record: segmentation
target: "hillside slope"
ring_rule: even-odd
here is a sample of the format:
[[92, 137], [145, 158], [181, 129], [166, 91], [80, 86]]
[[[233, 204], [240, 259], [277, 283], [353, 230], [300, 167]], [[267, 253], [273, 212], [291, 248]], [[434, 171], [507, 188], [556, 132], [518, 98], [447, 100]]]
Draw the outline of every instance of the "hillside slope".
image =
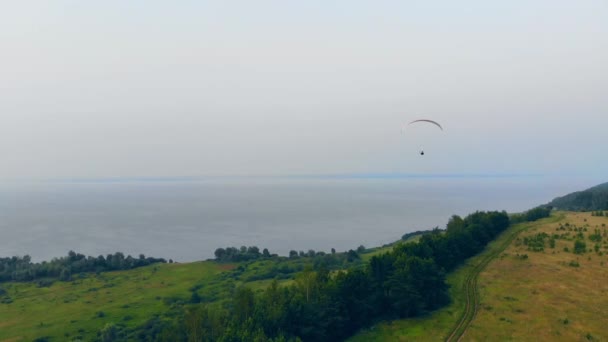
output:
[[608, 182], [607, 182], [582, 191], [577, 191], [561, 197], [556, 198], [546, 205], [548, 205], [560, 210], [579, 211], [608, 210]]
[[569, 213], [561, 220], [538, 225], [520, 234], [499, 258], [494, 259], [479, 276], [480, 301], [478, 313], [463, 337], [463, 341], [507, 341], [608, 341], [608, 331], [605, 327], [608, 311], [608, 217], [593, 216], [589, 213]]
[[364, 329], [348, 340], [349, 342], [386, 341], [435, 341], [458, 340], [459, 334], [463, 332], [458, 330], [458, 334], [452, 334], [462, 318], [466, 318], [469, 309], [467, 303], [470, 299], [467, 293], [470, 278], [475, 284], [480, 271], [485, 268], [488, 262], [500, 256], [502, 252], [520, 232], [528, 229], [544, 222], [554, 222], [560, 219], [558, 214], [537, 222], [525, 222], [512, 226], [504, 232], [495, 240], [480, 254], [468, 260], [456, 270], [448, 275], [447, 280], [450, 286], [451, 304], [428, 315], [420, 317], [381, 322], [368, 329]]

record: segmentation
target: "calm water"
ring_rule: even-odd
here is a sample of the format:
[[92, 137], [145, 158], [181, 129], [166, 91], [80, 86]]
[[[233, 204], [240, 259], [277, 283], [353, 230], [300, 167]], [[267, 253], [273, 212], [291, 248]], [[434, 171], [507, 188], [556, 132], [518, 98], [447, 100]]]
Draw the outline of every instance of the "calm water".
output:
[[254, 245], [284, 255], [291, 250], [346, 250], [360, 245], [373, 246], [397, 240], [406, 232], [445, 226], [451, 214], [465, 215], [476, 210], [494, 210], [521, 211], [546, 202], [559, 195], [583, 188], [583, 184], [544, 181], [539, 178], [430, 179], [289, 180], [222, 181], [172, 182], [64, 183], [16, 184], [0, 186], [0, 256], [29, 254], [37, 261], [65, 255], [71, 249], [91, 256], [119, 251], [134, 255], [141, 253], [151, 256], [170, 258], [179, 261], [190, 261], [211, 258], [216, 247]]

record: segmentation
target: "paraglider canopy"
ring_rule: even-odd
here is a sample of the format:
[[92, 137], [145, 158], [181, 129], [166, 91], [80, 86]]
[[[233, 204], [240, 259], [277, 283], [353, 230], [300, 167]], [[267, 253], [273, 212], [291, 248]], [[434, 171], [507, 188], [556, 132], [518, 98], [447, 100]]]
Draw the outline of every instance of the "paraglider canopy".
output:
[[435, 121], [427, 119], [417, 119], [419, 120], [415, 120], [409, 123], [408, 125], [410, 125], [414, 123], [423, 122], [427, 122], [435, 125], [441, 129], [442, 130], [443, 130], [442, 126], [438, 123]]

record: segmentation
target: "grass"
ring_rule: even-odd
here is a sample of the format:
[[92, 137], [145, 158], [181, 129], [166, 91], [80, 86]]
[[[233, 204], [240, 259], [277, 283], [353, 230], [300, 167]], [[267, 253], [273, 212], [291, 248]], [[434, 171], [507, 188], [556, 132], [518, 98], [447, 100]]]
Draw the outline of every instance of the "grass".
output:
[[[608, 341], [608, 331], [605, 326], [608, 313], [608, 252], [607, 236], [603, 236], [599, 251], [602, 255], [594, 250], [594, 243], [588, 238], [595, 228], [604, 231], [602, 224], [608, 225], [608, 217], [592, 217], [590, 213], [566, 213], [562, 220], [535, 226], [519, 236], [522, 238], [510, 245], [501, 257], [493, 260], [482, 273], [479, 281], [481, 308], [464, 337], [468, 341], [503, 340], [534, 341], [542, 340], [561, 341]], [[554, 248], [550, 248], [547, 242], [543, 251], [537, 252], [529, 251], [527, 246], [522, 243], [523, 238], [541, 233], [552, 234], [566, 234], [568, 230], [557, 230], [567, 222], [571, 226], [588, 229], [582, 232], [588, 249], [584, 254], [573, 254], [574, 232], [570, 231], [570, 237], [557, 239]], [[569, 248], [569, 252], [564, 251], [565, 246]]]
[[128, 271], [108, 272], [97, 276], [93, 275], [70, 282], [55, 282], [51, 287], [41, 288], [32, 283], [5, 283], [1, 286], [6, 289], [13, 302], [9, 304], [0, 304], [0, 341], [30, 341], [38, 337], [47, 336], [55, 340], [71, 340], [78, 337], [88, 340], [92, 339], [105, 324], [112, 322], [132, 326], [140, 325], [153, 315], [167, 310], [167, 299], [177, 299], [188, 300], [189, 288], [198, 283], [208, 283], [231, 267], [210, 262], [196, 262], [185, 264], [159, 264]]
[[407, 238], [406, 240], [400, 240], [394, 243], [389, 245], [385, 245], [384, 247], [376, 247], [368, 249], [363, 253], [361, 254], [361, 258], [364, 262], [368, 262], [372, 257], [383, 254], [387, 253], [393, 250], [394, 246], [400, 243], [413, 242], [417, 242], [424, 234], [417, 234]]
[[[76, 275], [73, 281], [67, 282], [56, 281], [50, 287], [38, 287], [36, 283], [1, 283], [0, 285], [7, 293], [0, 296], [0, 341], [30, 341], [39, 337], [48, 337], [52, 340], [60, 341], [77, 339], [92, 340], [107, 323], [120, 324], [128, 328], [140, 326], [154, 316], [170, 312], [173, 307], [188, 303], [195, 291], [202, 301], [214, 305], [225, 305], [232, 297], [232, 290], [244, 284], [256, 292], [267, 288], [277, 274], [282, 287], [292, 283], [294, 274], [311, 262], [311, 258], [273, 258], [240, 263], [228, 264], [207, 261], [179, 264], [157, 264], [131, 270], [97, 274]], [[3, 303], [9, 297], [13, 302]]]
[[394, 246], [390, 245], [392, 246], [380, 247], [369, 249], [365, 252], [361, 254], [361, 259], [365, 262], [367, 262], [372, 259], [372, 257], [387, 253], [391, 251], [393, 251], [392, 250]]

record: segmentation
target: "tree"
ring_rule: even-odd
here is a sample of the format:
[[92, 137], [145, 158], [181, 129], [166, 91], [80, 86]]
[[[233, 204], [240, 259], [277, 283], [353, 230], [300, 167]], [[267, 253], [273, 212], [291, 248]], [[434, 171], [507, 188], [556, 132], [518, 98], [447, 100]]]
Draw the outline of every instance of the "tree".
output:
[[244, 286], [237, 289], [233, 299], [233, 308], [235, 316], [238, 322], [243, 322], [252, 316], [254, 307], [254, 294], [252, 290]]
[[586, 251], [587, 250], [585, 241], [580, 240], [576, 240], [574, 244], [574, 253], [577, 254], [584, 254]]
[[71, 273], [68, 269], [64, 267], [61, 271], [60, 275], [59, 276], [59, 280], [63, 281], [67, 281], [71, 280]]
[[351, 249], [347, 253], [347, 260], [348, 262], [352, 262], [360, 258], [357, 252]]
[[446, 230], [448, 234], [455, 234], [460, 233], [464, 230], [465, 226], [464, 220], [459, 216], [457, 215], [453, 215], [448, 222], [447, 227], [446, 225]]
[[295, 281], [299, 289], [303, 294], [305, 298], [307, 303], [310, 302], [311, 293], [314, 286], [316, 282], [316, 273], [312, 271], [312, 267], [308, 264], [302, 272], [297, 275]]
[[183, 323], [185, 327], [184, 331], [188, 337], [188, 341], [202, 341], [203, 335], [203, 316], [198, 308], [193, 308], [188, 310], [187, 310], [184, 316], [184, 323]]
[[223, 248], [217, 248], [214, 253], [215, 256], [217, 260], [223, 260], [226, 255], [226, 250]]

